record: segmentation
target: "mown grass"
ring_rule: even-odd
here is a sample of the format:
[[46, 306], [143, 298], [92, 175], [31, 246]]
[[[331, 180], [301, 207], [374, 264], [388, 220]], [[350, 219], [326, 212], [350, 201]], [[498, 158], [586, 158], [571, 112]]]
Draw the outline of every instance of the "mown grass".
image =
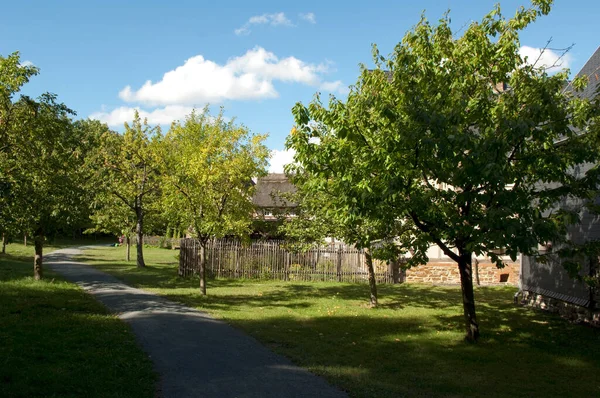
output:
[[[155, 378], [150, 361], [137, 345], [129, 327], [113, 315], [109, 315], [104, 307], [76, 286], [61, 279], [46, 267], [43, 281], [33, 281], [33, 247], [20, 244], [9, 244], [6, 255], [0, 255], [0, 397], [153, 397], [155, 389]], [[45, 247], [45, 254], [63, 245]]]
[[571, 324], [557, 316], [513, 305], [514, 287], [477, 288], [476, 293], [482, 335], [479, 344], [463, 343], [462, 310], [459, 288], [408, 284], [379, 286], [381, 308], [371, 310], [367, 305], [368, 289], [366, 285], [264, 281], [216, 280], [208, 282], [208, 296], [200, 296], [198, 289], [198, 280], [177, 278], [175, 251], [147, 248], [144, 255], [149, 267], [144, 270], [135, 269], [135, 262], [125, 263], [123, 248], [96, 248], [85, 252], [83, 259], [135, 286], [159, 293], [172, 299], [208, 312], [247, 332], [268, 346], [357, 397], [444, 396], [530, 397], [535, 396], [600, 396], [600, 330]]

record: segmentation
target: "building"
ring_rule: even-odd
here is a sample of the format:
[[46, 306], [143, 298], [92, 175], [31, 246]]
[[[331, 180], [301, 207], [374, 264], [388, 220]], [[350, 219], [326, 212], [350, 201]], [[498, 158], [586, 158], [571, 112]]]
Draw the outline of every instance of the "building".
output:
[[[600, 296], [597, 289], [590, 288], [585, 282], [571, 278], [563, 266], [562, 261], [557, 254], [552, 253], [553, 248], [549, 246], [539, 248], [548, 255], [548, 259], [545, 263], [538, 261], [535, 257], [523, 256], [522, 262], [520, 283], [523, 294], [523, 302], [541, 308], [559, 312], [572, 318], [589, 318], [590, 314], [599, 309]], [[560, 204], [561, 208], [578, 211], [581, 222], [569, 229], [567, 238], [577, 244], [581, 244], [593, 240], [600, 241], [600, 216], [589, 211], [581, 199], [566, 198]], [[600, 46], [576, 76], [586, 75], [589, 80], [588, 85], [584, 91], [577, 94], [590, 99], [594, 98], [600, 90]], [[580, 276], [598, 277], [598, 258], [589, 258], [583, 262]], [[587, 164], [573, 172], [582, 175], [595, 165]], [[590, 317], [599, 320], [598, 313]], [[600, 196], [595, 202], [600, 205]]]

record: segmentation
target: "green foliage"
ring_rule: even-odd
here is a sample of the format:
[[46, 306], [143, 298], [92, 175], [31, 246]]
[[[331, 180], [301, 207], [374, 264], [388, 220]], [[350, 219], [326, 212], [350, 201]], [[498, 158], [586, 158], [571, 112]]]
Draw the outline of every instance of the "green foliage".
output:
[[502, 260], [494, 251], [504, 249], [514, 262], [519, 253], [536, 254], [538, 243], [564, 239], [567, 225], [575, 219], [564, 210], [557, 211], [559, 199], [583, 195], [597, 182], [594, 175], [579, 176], [573, 172], [580, 164], [598, 161], [597, 143], [600, 139], [600, 105], [566, 91], [568, 71], [550, 75], [546, 69], [524, 61], [519, 54], [519, 33], [539, 16], [548, 13], [552, 1], [534, 1], [530, 9], [520, 8], [512, 19], [503, 18], [498, 6], [480, 21], [471, 23], [460, 38], [452, 33], [447, 15], [434, 26], [423, 17], [386, 59], [373, 47], [374, 71], [363, 66], [359, 79], [345, 102], [331, 97], [327, 108], [318, 96], [307, 106], [298, 103], [293, 109], [296, 125], [287, 140], [287, 147], [296, 151], [296, 165], [289, 167], [308, 191], [328, 195], [330, 208], [327, 215], [347, 225], [375, 228], [363, 236], [389, 237], [389, 231], [397, 230], [395, 240], [401, 251], [412, 250], [407, 266], [427, 262], [427, 248], [433, 243], [460, 266], [468, 339], [476, 340], [478, 335], [473, 294], [471, 264], [472, 255], [487, 255], [501, 268]]
[[164, 206], [168, 209], [177, 209], [176, 214], [169, 219], [177, 218], [173, 224], [193, 228], [192, 235], [203, 241], [228, 235], [244, 235], [248, 233], [253, 209], [251, 199], [254, 188], [250, 178], [264, 175], [267, 163], [268, 151], [263, 144], [265, 136], [251, 134], [246, 127], [236, 125], [233, 121], [225, 121], [221, 113], [213, 118], [206, 109], [199, 113], [195, 111], [185, 119], [184, 123], [174, 123], [165, 137], [161, 152], [162, 164], [162, 172], [166, 182], [172, 188], [164, 190]]
[[159, 239], [158, 246], [161, 248], [166, 248], [168, 247], [169, 239], [164, 236], [160, 236]]
[[[153, 214], [158, 214], [160, 180], [158, 170], [158, 148], [161, 138], [159, 127], [150, 127], [145, 119], [143, 122], [136, 111], [132, 125], [125, 123], [125, 132], [121, 134], [111, 131], [105, 125], [96, 127], [103, 131], [98, 146], [88, 165], [88, 169], [92, 170], [91, 184], [95, 187], [95, 196], [92, 204], [93, 208], [92, 220], [95, 225], [94, 230], [116, 234], [130, 236], [135, 232], [139, 241], [151, 226], [147, 225]], [[142, 251], [138, 249], [137, 266], [144, 266]]]
[[[287, 147], [297, 150], [295, 171], [321, 181], [310, 185], [312, 190], [348, 193], [336, 196], [334, 212], [350, 221], [366, 216], [380, 220], [401, 220], [404, 231], [398, 237], [399, 244], [416, 252], [410, 260], [414, 265], [427, 260], [425, 252], [430, 243], [437, 244], [454, 260], [458, 257], [452, 250], [456, 248], [501, 260], [492, 251], [503, 247], [514, 260], [518, 253], [534, 253], [538, 242], [556, 239], [564, 233], [565, 219], [556, 212], [546, 216], [561, 197], [580, 194], [588, 182], [568, 172], [578, 165], [596, 159], [597, 152], [589, 150], [590, 144], [598, 140], [598, 106], [565, 91], [567, 72], [548, 75], [546, 70], [525, 64], [519, 53], [518, 33], [539, 16], [548, 12], [550, 1], [538, 1], [529, 9], [520, 9], [512, 20], [503, 18], [498, 7], [478, 23], [472, 23], [459, 39], [453, 35], [446, 16], [435, 27], [423, 18], [412, 32], [408, 32], [389, 58], [382, 57], [374, 47], [375, 70], [363, 69], [346, 102], [332, 98], [327, 109], [317, 97], [308, 107], [298, 104], [293, 108], [297, 126], [288, 138]], [[500, 92], [495, 88], [501, 83], [508, 83], [509, 90]]]
[[122, 214], [131, 213], [130, 217], [116, 217], [121, 228], [106, 226], [114, 232], [123, 233], [134, 228], [135, 222], [130, 222], [136, 219], [137, 212], [141, 207], [143, 214], [149, 205], [144, 200], [157, 192], [159, 183], [158, 174], [156, 168], [156, 147], [160, 138], [160, 130], [156, 127], [150, 127], [145, 120], [141, 120], [137, 112], [131, 125], [125, 123], [125, 132], [121, 134], [108, 130], [105, 126], [94, 162], [90, 166], [95, 167], [96, 171], [94, 182], [98, 188], [96, 199], [98, 203], [98, 210], [94, 214], [100, 217], [105, 209], [112, 210], [120, 206]]
[[80, 225], [85, 216], [87, 206], [81, 182], [84, 177], [81, 171], [84, 157], [89, 147], [89, 139], [72, 123], [70, 117], [75, 113], [59, 101], [55, 95], [47, 93], [35, 99], [25, 96], [15, 98], [23, 84], [37, 73], [37, 68], [19, 65], [19, 57], [17, 52], [6, 58], [0, 57], [0, 135], [2, 136], [0, 184], [2, 188], [0, 218], [0, 226], [12, 232], [22, 232], [41, 237], [52, 234], [66, 227]]
[[24, 85], [34, 76], [38, 74], [39, 70], [33, 66], [21, 66], [19, 53], [15, 52], [7, 57], [0, 56], [0, 228], [2, 232], [14, 233], [19, 231], [21, 224], [19, 215], [16, 211], [18, 204], [14, 190], [18, 182], [12, 171], [18, 168], [15, 157], [16, 147], [19, 143], [19, 136], [14, 133], [19, 126], [18, 116], [21, 109], [14, 104], [14, 99]]

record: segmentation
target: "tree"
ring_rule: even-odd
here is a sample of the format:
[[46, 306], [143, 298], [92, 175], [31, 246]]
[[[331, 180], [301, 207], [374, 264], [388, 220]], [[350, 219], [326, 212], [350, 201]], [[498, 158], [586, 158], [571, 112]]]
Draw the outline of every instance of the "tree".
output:
[[161, 139], [159, 127], [150, 127], [146, 120], [142, 121], [136, 110], [132, 125], [125, 123], [125, 132], [121, 134], [106, 129], [101, 139], [101, 143], [95, 156], [97, 169], [93, 180], [97, 187], [97, 192], [95, 202], [96, 206], [92, 218], [96, 223], [96, 228], [128, 235], [131, 227], [129, 223], [131, 214], [135, 221], [135, 232], [137, 239], [137, 267], [141, 268], [145, 267], [143, 252], [143, 239], [145, 218], [152, 203], [157, 200], [160, 186], [160, 181], [158, 169], [157, 149]]
[[12, 149], [10, 156], [16, 167], [10, 171], [13, 182], [11, 189], [15, 204], [12, 208], [24, 232], [33, 236], [35, 252], [34, 265], [34, 279], [43, 278], [43, 247], [46, 237], [76, 224], [82, 218], [81, 213], [86, 207], [82, 185], [81, 171], [85, 151], [82, 147], [83, 139], [74, 131], [70, 116], [75, 113], [61, 103], [56, 102], [56, 96], [52, 94], [43, 94], [37, 101], [23, 96], [15, 105], [19, 112], [12, 129], [15, 144]]
[[126, 252], [126, 261], [130, 261], [131, 238], [135, 230], [136, 222], [136, 214], [128, 206], [124, 206], [121, 200], [115, 196], [104, 192], [98, 192], [93, 199], [91, 203], [92, 211], [90, 218], [94, 226], [85, 231], [86, 233], [93, 232], [100, 232], [107, 233], [119, 236], [125, 236]]
[[252, 198], [253, 186], [251, 178], [264, 175], [269, 153], [263, 142], [266, 136], [251, 134], [247, 128], [225, 121], [221, 110], [217, 117], [212, 117], [206, 107], [201, 113], [193, 112], [181, 123], [174, 123], [165, 137], [162, 151], [163, 165], [163, 172], [168, 183], [172, 188], [166, 191], [167, 202], [170, 207], [179, 209], [184, 222], [190, 227], [190, 233], [200, 241], [200, 289], [202, 294], [206, 295], [206, 281], [205, 266], [207, 245], [210, 239], [223, 237], [227, 235], [243, 235], [248, 233], [253, 211]]
[[[504, 264], [494, 250], [503, 249], [514, 261], [519, 253], [535, 254], [538, 244], [562, 237], [567, 221], [574, 221], [555, 206], [560, 197], [580, 194], [588, 188], [591, 178], [577, 176], [569, 172], [582, 163], [598, 159], [590, 144], [598, 139], [598, 124], [592, 123], [599, 115], [597, 106], [566, 91], [568, 71], [550, 75], [546, 69], [525, 61], [519, 54], [519, 32], [550, 10], [551, 1], [534, 0], [530, 9], [520, 8], [512, 19], [505, 19], [497, 7], [479, 22], [472, 23], [458, 39], [452, 33], [447, 15], [434, 27], [424, 18], [398, 44], [389, 58], [382, 57], [374, 46], [375, 71], [362, 68], [361, 76], [345, 102], [332, 98], [327, 109], [318, 97], [307, 107], [299, 104], [293, 109], [298, 130], [288, 137], [287, 147], [297, 150], [296, 159], [308, 174], [346, 181], [353, 194], [340, 197], [339, 212], [402, 223], [403, 233], [396, 238], [398, 246], [414, 251], [407, 264], [415, 266], [427, 261], [426, 250], [433, 243], [457, 264], [460, 274], [467, 341], [476, 341], [480, 333], [475, 310], [471, 260], [473, 255], [487, 255], [501, 268]], [[572, 85], [580, 89], [584, 79], [577, 79]]]
[[34, 279], [43, 278], [43, 246], [46, 238], [75, 225], [83, 219], [88, 206], [82, 188], [83, 175], [81, 171], [85, 155], [88, 151], [90, 142], [83, 132], [74, 128], [71, 118], [75, 113], [65, 105], [57, 101], [56, 94], [44, 93], [36, 99], [25, 96], [15, 97], [30, 78], [38, 73], [37, 68], [20, 64], [19, 53], [14, 53], [6, 58], [0, 57], [0, 226], [4, 233], [8, 231], [13, 233], [22, 232], [33, 236], [35, 249], [34, 266]]
[[[298, 250], [306, 249], [316, 243], [320, 245], [327, 237], [340, 239], [344, 242], [353, 244], [360, 249], [364, 249], [367, 268], [370, 293], [370, 305], [375, 308], [378, 304], [378, 298], [373, 260], [375, 258], [390, 260], [389, 242], [398, 234], [399, 225], [391, 220], [385, 220], [367, 215], [352, 214], [346, 204], [356, 195], [347, 165], [344, 161], [337, 163], [337, 159], [351, 158], [350, 154], [330, 159], [329, 154], [352, 150], [352, 146], [343, 148], [339, 140], [326, 138], [318, 144], [305, 142], [309, 145], [315, 145], [319, 149], [314, 151], [309, 147], [298, 152], [296, 158], [301, 162], [287, 166], [290, 176], [298, 191], [293, 194], [293, 201], [299, 204], [293, 217], [285, 221], [280, 229]], [[330, 174], [313, 173], [306, 170], [301, 164], [311, 163], [311, 169], [317, 164], [319, 169], [327, 164]]]
[[18, 167], [13, 154], [19, 137], [15, 133], [14, 129], [18, 127], [18, 114], [19, 110], [15, 105], [15, 97], [26, 83], [39, 72], [37, 67], [25, 65], [21, 65], [19, 53], [15, 52], [6, 57], [0, 56], [0, 231], [3, 237], [3, 253], [7, 235], [15, 232], [19, 227], [19, 223], [15, 199], [14, 189], [15, 181], [13, 171]]
[[76, 127], [87, 132], [88, 136], [93, 137], [95, 144], [90, 149], [85, 165], [85, 172], [88, 177], [86, 181], [86, 190], [89, 194], [90, 213], [88, 219], [94, 225], [90, 228], [86, 229], [85, 233], [100, 232], [126, 237], [126, 261], [130, 261], [131, 238], [135, 230], [136, 220], [135, 212], [131, 212], [131, 208], [125, 205], [120, 198], [103, 188], [104, 169], [105, 157], [103, 143], [103, 136], [113, 134], [105, 123], [89, 119], [76, 122]]

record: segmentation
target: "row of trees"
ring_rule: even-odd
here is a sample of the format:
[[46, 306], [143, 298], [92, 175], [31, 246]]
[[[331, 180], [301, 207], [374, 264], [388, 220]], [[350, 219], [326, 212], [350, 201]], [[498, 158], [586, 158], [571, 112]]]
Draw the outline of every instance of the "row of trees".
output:
[[[500, 267], [504, 266], [497, 250], [505, 250], [514, 262], [518, 254], [536, 255], [539, 244], [564, 242], [568, 225], [577, 222], [577, 213], [560, 208], [559, 202], [569, 197], [591, 198], [598, 193], [597, 166], [584, 175], [576, 171], [585, 163], [598, 164], [600, 149], [600, 101], [582, 97], [577, 93], [587, 84], [587, 77], [581, 76], [569, 83], [567, 70], [552, 75], [548, 70], [520, 57], [519, 33], [540, 16], [550, 12], [551, 1], [533, 0], [531, 9], [519, 9], [513, 18], [505, 19], [498, 6], [480, 22], [470, 24], [458, 39], [453, 33], [447, 15], [434, 27], [424, 18], [398, 44], [389, 58], [383, 57], [374, 46], [373, 58], [377, 69], [369, 70], [365, 67], [345, 102], [331, 97], [327, 107], [318, 97], [307, 106], [299, 103], [293, 109], [296, 125], [287, 139], [287, 147], [296, 151], [295, 163], [287, 167], [298, 189], [301, 216], [296, 223], [317, 219], [324, 228], [314, 230], [315, 234], [329, 234], [354, 243], [384, 260], [394, 260], [398, 254], [410, 252], [406, 266], [415, 266], [427, 262], [427, 248], [435, 244], [458, 265], [461, 280], [466, 338], [474, 342], [480, 334], [476, 315], [471, 262], [474, 255], [487, 255]], [[377, 295], [371, 259], [368, 254], [372, 304], [377, 305]], [[571, 261], [572, 272], [576, 274], [579, 267]]]
[[137, 238], [137, 267], [145, 267], [143, 255], [143, 239], [144, 231], [157, 228], [144, 228], [148, 221], [179, 230], [184, 229], [201, 242], [200, 277], [201, 294], [206, 294], [205, 272], [206, 246], [209, 240], [227, 235], [247, 235], [250, 231], [253, 209], [251, 200], [254, 187], [250, 178], [265, 175], [269, 153], [263, 142], [266, 136], [251, 134], [247, 128], [225, 120], [222, 112], [213, 118], [206, 107], [202, 112], [193, 112], [182, 122], [174, 122], [168, 132], [163, 135], [158, 127], [151, 127], [136, 114], [132, 125], [125, 124], [125, 132], [121, 134], [106, 129], [101, 136], [99, 145], [90, 157], [87, 166], [95, 192], [91, 217], [95, 224], [95, 230], [125, 235], [128, 247], [133, 232]]
[[[512, 19], [503, 18], [498, 6], [479, 23], [472, 23], [457, 39], [446, 16], [435, 27], [423, 18], [386, 59], [374, 48], [375, 71], [364, 68], [345, 102], [332, 97], [326, 107], [318, 97], [307, 106], [298, 103], [293, 109], [296, 125], [287, 139], [287, 147], [296, 151], [295, 163], [287, 167], [298, 189], [299, 215], [282, 229], [295, 239], [332, 236], [366, 249], [372, 305], [378, 304], [372, 257], [393, 261], [408, 251], [407, 267], [426, 263], [428, 246], [436, 244], [457, 264], [461, 278], [466, 337], [474, 342], [479, 336], [474, 297], [471, 260], [474, 255], [487, 255], [501, 268], [500, 248], [514, 260], [519, 253], [534, 255], [539, 244], [564, 241], [566, 228], [578, 218], [556, 205], [567, 196], [587, 198], [597, 192], [597, 167], [582, 175], [575, 172], [580, 165], [599, 162], [600, 102], [576, 95], [587, 82], [584, 76], [569, 82], [566, 70], [552, 75], [534, 63], [527, 63], [519, 54], [519, 32], [550, 10], [551, 0], [533, 0], [531, 9], [520, 8]], [[35, 276], [40, 279], [43, 238], [57, 229], [93, 221], [92, 229], [137, 237], [137, 267], [144, 267], [143, 234], [155, 224], [189, 231], [201, 241], [201, 292], [206, 293], [204, 266], [207, 241], [214, 237], [248, 232], [252, 210], [250, 178], [264, 175], [268, 156], [263, 137], [218, 116], [212, 117], [206, 109], [173, 124], [166, 134], [136, 117], [121, 135], [96, 121], [70, 121], [74, 113], [48, 93], [35, 100], [16, 94], [38, 70], [21, 64], [17, 53], [0, 60], [0, 229], [5, 233], [23, 232], [34, 236], [36, 249]]]
[[[184, 230], [198, 238], [204, 249], [209, 239], [232, 234], [243, 235], [249, 232], [252, 214], [252, 178], [266, 174], [269, 152], [263, 143], [265, 136], [251, 134], [248, 129], [224, 118], [222, 112], [215, 117], [210, 115], [207, 108], [200, 112], [195, 111], [182, 122], [174, 122], [166, 135], [159, 128], [150, 126], [136, 114], [132, 124], [125, 124], [124, 133], [113, 132], [105, 124], [91, 120], [71, 121], [75, 113], [48, 93], [34, 99], [19, 94], [20, 90], [39, 71], [34, 66], [21, 65], [18, 52], [0, 60], [0, 231], [4, 236], [25, 234], [35, 238], [34, 278], [42, 279], [42, 248], [47, 236], [77, 228], [126, 236], [128, 261], [130, 240], [134, 233], [137, 238], [137, 267], [145, 267], [143, 252], [143, 236], [146, 231], [171, 229]], [[201, 292], [206, 295], [203, 254], [201, 265]]]
[[42, 278], [42, 247], [46, 236], [83, 221], [86, 213], [80, 210], [85, 207], [88, 197], [82, 188], [84, 179], [83, 166], [86, 154], [94, 143], [87, 134], [84, 123], [71, 121], [74, 112], [58, 101], [55, 95], [46, 93], [35, 99], [27, 96], [17, 96], [22, 87], [39, 72], [36, 67], [20, 64], [19, 54], [15, 53], [5, 58], [0, 57], [0, 228], [4, 236], [24, 233], [33, 237], [35, 248], [34, 273], [35, 280]]

